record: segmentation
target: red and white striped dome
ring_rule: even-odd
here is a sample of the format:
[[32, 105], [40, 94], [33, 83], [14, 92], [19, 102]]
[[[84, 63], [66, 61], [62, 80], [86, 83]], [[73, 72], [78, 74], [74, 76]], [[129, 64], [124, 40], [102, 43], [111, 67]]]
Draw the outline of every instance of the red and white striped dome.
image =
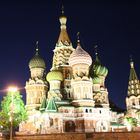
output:
[[70, 56], [69, 61], [69, 63], [71, 66], [77, 64], [86, 64], [90, 66], [92, 63], [92, 59], [90, 55], [84, 50], [82, 48], [80, 44], [79, 39], [78, 42], [77, 47]]

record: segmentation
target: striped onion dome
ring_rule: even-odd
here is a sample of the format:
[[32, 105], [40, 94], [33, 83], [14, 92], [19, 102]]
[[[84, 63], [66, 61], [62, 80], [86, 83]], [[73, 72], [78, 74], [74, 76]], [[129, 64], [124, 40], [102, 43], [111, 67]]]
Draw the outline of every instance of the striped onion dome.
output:
[[90, 66], [92, 63], [92, 59], [90, 55], [84, 50], [82, 48], [80, 44], [80, 42], [78, 39], [77, 43], [77, 47], [70, 56], [69, 60], [69, 64], [72, 66], [76, 64], [86, 64]]
[[94, 74], [101, 76], [106, 77], [108, 73], [108, 70], [105, 66], [101, 65], [96, 65], [95, 68], [94, 72], [96, 73]]
[[93, 84], [101, 84], [102, 80], [102, 79], [96, 76], [96, 77], [93, 78]]
[[94, 64], [91, 66], [90, 71], [90, 76], [93, 78], [99, 76], [101, 76], [106, 77], [108, 73], [108, 69], [103, 65], [101, 63], [98, 56], [97, 49], [96, 51], [95, 55], [96, 53], [96, 58]]

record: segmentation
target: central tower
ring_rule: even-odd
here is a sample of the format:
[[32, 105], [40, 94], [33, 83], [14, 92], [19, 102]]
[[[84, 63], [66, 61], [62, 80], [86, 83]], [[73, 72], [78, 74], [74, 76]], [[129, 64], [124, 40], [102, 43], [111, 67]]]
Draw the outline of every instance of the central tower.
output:
[[64, 8], [62, 5], [62, 12], [60, 18], [59, 16], [60, 26], [60, 32], [57, 43], [56, 44], [54, 51], [53, 49], [54, 54], [53, 57], [53, 61], [51, 70], [57, 69], [62, 72], [63, 76], [63, 80], [64, 79], [61, 85], [62, 90], [63, 88], [63, 93], [62, 93], [65, 97], [63, 98], [70, 98], [70, 84], [71, 74], [72, 76], [71, 72], [71, 68], [68, 63], [69, 59], [69, 58], [71, 54], [74, 50], [74, 49], [71, 42], [67, 32], [67, 25], [66, 27], [67, 18], [64, 14]]

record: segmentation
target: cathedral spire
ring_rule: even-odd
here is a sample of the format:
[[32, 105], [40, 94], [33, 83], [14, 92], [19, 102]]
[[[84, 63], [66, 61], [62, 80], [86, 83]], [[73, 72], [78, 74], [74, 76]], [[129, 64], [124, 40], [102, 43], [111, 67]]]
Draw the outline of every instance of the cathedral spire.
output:
[[136, 73], [134, 66], [134, 63], [132, 59], [132, 55], [130, 58], [130, 72], [128, 86], [128, 96], [135, 95], [136, 96], [140, 94], [140, 89], [139, 80]]
[[138, 78], [134, 67], [134, 63], [131, 55], [130, 57], [130, 72], [129, 81], [134, 80], [138, 80]]
[[70, 40], [66, 29], [67, 27], [66, 26], [67, 18], [64, 14], [64, 7], [62, 4], [61, 15], [59, 19], [61, 25], [60, 26], [60, 30], [61, 28], [60, 34], [58, 40], [57, 44], [58, 42], [58, 45], [61, 41], [62, 44], [67, 46], [70, 45], [71, 41]]
[[[136, 108], [140, 105], [140, 101], [138, 97], [140, 96], [140, 85], [139, 80], [136, 73], [134, 66], [134, 62], [133, 61], [132, 56], [130, 56], [130, 72], [128, 86], [128, 95], [126, 99], [127, 110], [128, 109], [132, 108]], [[130, 97], [133, 96], [133, 98]]]
[[[66, 27], [67, 18], [64, 14], [64, 7], [62, 4], [61, 12], [61, 16], [59, 17], [60, 25], [60, 32], [57, 43], [56, 44], [54, 51], [53, 60], [52, 66], [51, 70], [57, 68], [64, 66], [64, 67], [67, 66], [68, 66], [68, 61], [70, 56], [74, 49], [68, 35]], [[66, 70], [66, 74], [67, 72], [69, 70]]]

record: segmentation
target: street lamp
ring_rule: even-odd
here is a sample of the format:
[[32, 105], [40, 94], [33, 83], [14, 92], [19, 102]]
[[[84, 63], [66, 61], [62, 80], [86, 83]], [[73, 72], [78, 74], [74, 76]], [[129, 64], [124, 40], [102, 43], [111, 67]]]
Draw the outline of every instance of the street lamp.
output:
[[15, 87], [9, 87], [8, 90], [11, 94], [12, 98], [11, 104], [10, 107], [10, 115], [9, 119], [10, 123], [10, 140], [13, 140], [13, 123], [14, 115], [13, 117], [14, 111], [14, 94], [17, 90], [17, 88]]

